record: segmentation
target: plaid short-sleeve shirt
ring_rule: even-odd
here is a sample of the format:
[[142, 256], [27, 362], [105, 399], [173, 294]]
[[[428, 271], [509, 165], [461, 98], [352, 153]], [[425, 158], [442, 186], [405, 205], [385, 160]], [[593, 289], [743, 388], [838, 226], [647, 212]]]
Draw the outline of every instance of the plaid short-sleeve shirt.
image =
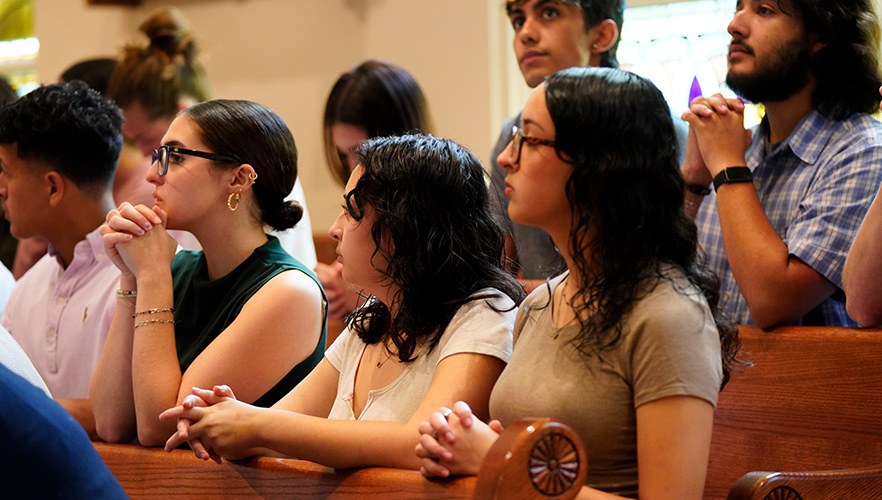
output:
[[[768, 126], [765, 120], [754, 130], [752, 143], [745, 155], [747, 165], [753, 173], [755, 189], [767, 218], [792, 255], [800, 259], [837, 286], [839, 290], [796, 323], [803, 325], [856, 325], [847, 316], [841, 285], [845, 259], [862, 221], [882, 182], [882, 125], [867, 114], [858, 113], [842, 120], [828, 119], [824, 108], [814, 110], [805, 116], [786, 140], [776, 145], [768, 143]], [[699, 238], [708, 265], [722, 280], [721, 308], [738, 324], [752, 324], [750, 311], [727, 262], [714, 192], [703, 201], [697, 219]]]

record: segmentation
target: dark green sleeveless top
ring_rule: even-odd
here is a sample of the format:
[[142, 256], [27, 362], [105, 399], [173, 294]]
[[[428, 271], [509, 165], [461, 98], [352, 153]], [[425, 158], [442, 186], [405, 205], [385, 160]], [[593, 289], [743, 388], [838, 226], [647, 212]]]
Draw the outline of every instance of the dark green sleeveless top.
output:
[[[182, 374], [195, 359], [216, 337], [234, 321], [243, 306], [266, 282], [283, 271], [296, 270], [306, 274], [322, 288], [312, 271], [283, 250], [277, 238], [269, 235], [269, 241], [257, 249], [242, 263], [229, 274], [213, 281], [208, 280], [206, 260], [202, 251], [180, 251], [175, 257], [171, 266], [173, 281], [175, 331], [178, 357]], [[304, 378], [323, 358], [327, 323], [324, 319], [319, 341], [311, 355], [292, 369], [283, 379], [255, 402], [256, 406], [269, 407], [284, 396]]]

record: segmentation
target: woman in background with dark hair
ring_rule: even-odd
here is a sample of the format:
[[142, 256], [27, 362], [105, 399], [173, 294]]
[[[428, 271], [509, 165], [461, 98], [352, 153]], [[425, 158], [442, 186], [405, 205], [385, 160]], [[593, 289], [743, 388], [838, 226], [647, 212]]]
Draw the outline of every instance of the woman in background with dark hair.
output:
[[490, 390], [509, 358], [514, 311], [523, 291], [501, 266], [504, 239], [501, 229], [490, 211], [483, 167], [473, 154], [453, 142], [428, 136], [409, 136], [369, 139], [354, 152], [359, 163], [346, 185], [343, 211], [330, 230], [345, 277], [373, 298], [354, 312], [348, 328], [338, 337], [314, 372], [269, 411], [237, 402], [227, 387], [196, 391], [183, 404], [162, 414], [165, 420], [180, 419], [179, 431], [168, 440], [167, 450], [186, 440], [198, 440], [194, 449], [200, 458], [228, 459], [270, 453], [314, 461], [337, 468], [380, 466], [416, 469], [420, 462], [412, 452], [419, 436], [417, 428], [424, 415], [439, 405], [465, 398], [485, 418]]
[[[513, 140], [497, 160], [507, 170], [506, 185], [511, 220], [540, 227], [550, 234], [566, 260], [568, 271], [552, 279], [547, 287], [538, 287], [522, 304], [515, 327], [515, 344], [512, 360], [492, 390], [490, 414], [504, 425], [529, 416], [551, 416], [570, 424], [587, 444], [588, 480], [580, 498], [656, 498], [701, 499], [708, 458], [714, 406], [737, 350], [737, 331], [716, 314], [719, 282], [698, 263], [696, 227], [683, 209], [685, 185], [679, 170], [675, 133], [668, 108], [659, 90], [642, 77], [614, 69], [572, 68], [552, 75], [529, 96]], [[474, 474], [501, 427], [498, 421], [489, 426], [473, 417], [466, 404], [456, 403], [454, 415], [447, 408], [435, 413], [420, 428], [422, 435], [418, 451], [425, 475]]]
[[432, 127], [427, 102], [421, 89], [412, 75], [400, 66], [377, 60], [367, 60], [340, 76], [329, 94], [324, 113], [324, 149], [330, 171], [341, 186], [345, 186], [356, 163], [354, 152], [360, 142], [369, 138], [416, 133], [432, 133]]
[[[265, 225], [281, 231], [296, 225], [304, 213], [297, 203], [285, 201], [297, 177], [297, 150], [289, 129], [275, 111], [250, 101], [209, 101], [187, 108], [173, 121], [155, 155], [146, 179], [156, 187], [154, 208], [124, 203], [109, 213], [102, 231], [106, 253], [121, 271], [119, 299], [100, 361], [91, 381], [90, 396], [98, 433], [105, 441], [128, 442], [136, 436], [146, 446], [160, 446], [175, 429], [174, 423], [157, 418], [164, 409], [181, 403], [194, 386], [211, 386], [223, 382], [234, 388], [242, 400], [269, 407], [294, 387], [321, 360], [325, 344], [325, 317], [321, 287], [310, 270], [283, 250], [277, 238], [264, 232]], [[175, 252], [176, 245], [166, 228], [191, 231], [204, 250]]]
[[[356, 163], [354, 152], [359, 143], [369, 138], [398, 135], [409, 133], [431, 133], [432, 129], [427, 102], [421, 89], [412, 75], [400, 66], [377, 60], [367, 60], [340, 76], [332, 88], [325, 107], [323, 133], [325, 154], [330, 172], [341, 186], [345, 186]], [[318, 263], [315, 270], [326, 292], [329, 303], [328, 314], [331, 319], [341, 318], [357, 306], [359, 295], [341, 276], [341, 267], [339, 263], [328, 264]]]

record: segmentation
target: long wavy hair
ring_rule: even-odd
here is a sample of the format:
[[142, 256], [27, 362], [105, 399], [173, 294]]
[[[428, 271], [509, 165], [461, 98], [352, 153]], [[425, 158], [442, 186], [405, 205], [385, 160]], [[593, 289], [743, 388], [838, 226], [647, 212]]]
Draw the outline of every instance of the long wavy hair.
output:
[[523, 288], [503, 269], [504, 234], [490, 210], [485, 170], [474, 154], [452, 141], [427, 135], [405, 135], [371, 139], [362, 143], [355, 153], [364, 170], [362, 175], [346, 199], [347, 209], [356, 220], [361, 220], [367, 207], [372, 208], [375, 218], [371, 231], [375, 246], [374, 255], [381, 255], [388, 264], [384, 269], [377, 269], [387, 283], [394, 284], [398, 290], [392, 300], [393, 317], [389, 307], [378, 300], [371, 300], [351, 314], [350, 325], [362, 340], [369, 344], [389, 340], [395, 347], [402, 362], [412, 361], [423, 342], [434, 348], [447, 325], [462, 305], [470, 301], [494, 297], [497, 293], [475, 293], [487, 288], [497, 289], [518, 304], [523, 299]]
[[664, 278], [663, 269], [671, 264], [682, 271], [689, 282], [703, 293], [711, 309], [720, 334], [725, 384], [738, 352], [737, 330], [718, 312], [719, 279], [699, 262], [696, 224], [684, 211], [684, 183], [678, 164], [677, 142], [669, 109], [660, 91], [649, 81], [632, 73], [608, 68], [570, 68], [550, 76], [546, 81], [546, 103], [556, 131], [555, 144], [559, 155], [572, 161], [574, 169], [565, 189], [574, 216], [569, 243], [574, 265], [585, 279], [572, 300], [583, 334], [574, 341], [576, 347], [586, 355], [601, 355], [602, 351], [616, 344], [623, 333], [623, 319], [631, 312], [635, 303]]
[[880, 24], [872, 0], [794, 0], [790, 4], [796, 11], [794, 16], [803, 23], [806, 34], [815, 38], [824, 45], [811, 56], [811, 71], [817, 82], [813, 96], [814, 106], [828, 102], [837, 104], [841, 119], [855, 112], [873, 113], [877, 108], [879, 100], [878, 88], [882, 79], [880, 72]]

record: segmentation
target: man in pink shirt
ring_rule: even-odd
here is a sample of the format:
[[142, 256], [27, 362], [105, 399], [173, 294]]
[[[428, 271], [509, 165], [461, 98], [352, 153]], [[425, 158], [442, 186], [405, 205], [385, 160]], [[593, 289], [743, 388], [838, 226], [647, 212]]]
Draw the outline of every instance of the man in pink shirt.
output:
[[0, 192], [12, 235], [18, 238], [43, 237], [49, 242], [49, 251], [15, 284], [3, 314], [2, 323], [28, 355], [56, 399], [93, 435], [94, 427], [88, 396], [90, 379], [99, 359], [114, 310], [119, 272], [103, 252], [102, 238], [98, 231], [108, 211], [114, 207], [111, 188], [122, 143], [122, 113], [115, 104], [81, 82], [42, 87], [0, 109]]

